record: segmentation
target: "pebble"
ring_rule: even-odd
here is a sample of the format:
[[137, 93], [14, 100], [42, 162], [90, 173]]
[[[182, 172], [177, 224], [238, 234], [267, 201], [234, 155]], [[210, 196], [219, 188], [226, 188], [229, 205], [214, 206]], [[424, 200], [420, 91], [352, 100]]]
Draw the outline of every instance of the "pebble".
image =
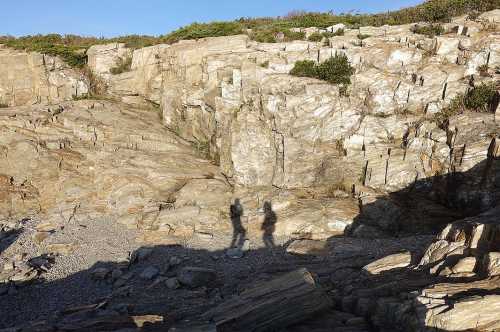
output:
[[180, 286], [180, 284], [177, 278], [170, 278], [166, 280], [165, 283], [168, 288], [174, 290], [179, 288]]

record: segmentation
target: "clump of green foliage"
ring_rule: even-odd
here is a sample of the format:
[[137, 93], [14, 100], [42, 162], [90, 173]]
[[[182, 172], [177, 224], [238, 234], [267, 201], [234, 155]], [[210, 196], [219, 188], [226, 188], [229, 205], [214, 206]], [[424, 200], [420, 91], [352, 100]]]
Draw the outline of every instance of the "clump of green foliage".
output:
[[85, 47], [79, 46], [78, 43], [86, 43], [83, 39], [79, 39], [74, 43], [75, 40], [77, 40], [76, 36], [69, 36], [66, 38], [56, 34], [49, 35], [45, 35], [27, 36], [18, 38], [8, 37], [0, 37], [0, 43], [4, 44], [9, 47], [20, 50], [32, 51], [54, 56], [58, 56], [71, 66], [81, 68], [85, 65], [86, 62]]
[[441, 125], [447, 121], [451, 117], [464, 112], [465, 111], [486, 112], [490, 112], [494, 111], [494, 104], [499, 102], [499, 96], [496, 87], [493, 83], [488, 84], [483, 82], [481, 85], [475, 87], [464, 94], [460, 94], [453, 98], [449, 105], [440, 112], [435, 115], [435, 120]]
[[296, 40], [305, 40], [305, 32], [300, 32], [296, 31], [286, 30], [281, 31], [276, 29], [271, 30], [258, 30], [250, 34], [250, 37], [254, 40], [258, 42], [265, 43], [288, 42]]
[[303, 61], [297, 61], [294, 66], [294, 68], [290, 71], [290, 75], [301, 77], [319, 78], [318, 72], [317, 69], [318, 65], [313, 61], [309, 60], [305, 60]]
[[431, 38], [444, 34], [445, 30], [443, 26], [439, 24], [432, 24], [424, 26], [417, 25], [413, 26], [411, 30], [412, 30], [413, 33], [418, 34], [425, 35]]
[[122, 73], [127, 72], [131, 70], [132, 61], [132, 57], [126, 57], [125, 59], [119, 58], [118, 63], [117, 61], [117, 66], [110, 69], [110, 73], [114, 75], [117, 75]]
[[481, 112], [487, 112], [491, 110], [492, 104], [497, 97], [498, 93], [494, 84], [489, 84], [483, 83], [480, 85], [475, 87], [468, 92], [465, 96], [463, 104], [469, 110]]
[[343, 53], [330, 58], [323, 63], [317, 64], [313, 61], [305, 60], [307, 61], [297, 61], [290, 74], [294, 76], [315, 78], [326, 81], [332, 84], [349, 85], [351, 82], [351, 76], [354, 74], [355, 70], [350, 64], [347, 58]]
[[321, 42], [323, 40], [324, 36], [320, 33], [314, 33], [309, 36], [308, 40], [312, 42]]
[[325, 38], [327, 39], [332, 37], [339, 36], [343, 36], [344, 34], [344, 30], [342, 29], [340, 29], [333, 33], [331, 32], [314, 33], [309, 36], [308, 40], [312, 42], [320, 42]]
[[7, 108], [10, 106], [8, 104], [2, 103], [0, 101], [0, 108]]
[[263, 68], [269, 68], [270, 62], [271, 61], [267, 60], [263, 62], [259, 65]]
[[337, 36], [343, 36], [345, 32], [344, 33], [344, 29], [339, 29], [335, 32], [325, 32], [321, 34], [326, 38], [329, 38]]
[[188, 40], [204, 38], [209, 37], [216, 37], [236, 35], [243, 33], [243, 27], [240, 23], [236, 22], [213, 22], [211, 23], [194, 23], [185, 27], [183, 27], [171, 33], [160, 38], [164, 42], [170, 44], [177, 42], [181, 40]]

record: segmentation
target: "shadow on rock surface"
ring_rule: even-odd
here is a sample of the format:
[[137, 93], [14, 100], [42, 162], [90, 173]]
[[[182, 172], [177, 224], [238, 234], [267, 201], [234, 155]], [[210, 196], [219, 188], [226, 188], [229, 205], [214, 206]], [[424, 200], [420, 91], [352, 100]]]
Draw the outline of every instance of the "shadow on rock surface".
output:
[[492, 146], [487, 159], [465, 172], [454, 172], [444, 175], [439, 175], [416, 181], [405, 189], [387, 195], [374, 198], [360, 196], [361, 211], [347, 231], [348, 235], [363, 237], [403, 236], [408, 234], [437, 233], [449, 223], [470, 216], [477, 215], [500, 204], [500, 157], [495, 157], [500, 151], [494, 151]]
[[[367, 276], [362, 267], [391, 253], [381, 251], [375, 254], [363, 252], [339, 259], [327, 251], [325, 255], [287, 255], [285, 247], [275, 246], [273, 241], [271, 247], [248, 251], [243, 259], [237, 260], [227, 257], [224, 250], [213, 252], [176, 246], [144, 247], [133, 253], [129, 261], [97, 263], [91, 268], [59, 280], [41, 281], [28, 285], [16, 284], [15, 291], [3, 297], [0, 306], [0, 327], [7, 327], [30, 321], [39, 321], [16, 331], [110, 331], [122, 329], [165, 330], [184, 320], [194, 320], [205, 312], [260, 281], [270, 280], [277, 275], [303, 267], [312, 272], [325, 290], [329, 291], [336, 304], [334, 310], [357, 313], [331, 330], [348, 331], [348, 319], [365, 318], [358, 331], [378, 331], [369, 310], [365, 312], [358, 299], [368, 298], [366, 307], [370, 307], [373, 300], [418, 291], [436, 282], [446, 280], [418, 271], [404, 268], [375, 276]], [[350, 230], [350, 235], [378, 237], [377, 233], [372, 231], [362, 234], [363, 229], [381, 229], [382, 233], [399, 235], [431, 230], [438, 230], [448, 223], [466, 216], [477, 214], [498, 204], [500, 196], [500, 158], [489, 156], [488, 160], [463, 173], [457, 173], [420, 180], [404, 190], [365, 204]], [[201, 268], [198, 272], [212, 275], [194, 284], [182, 279], [180, 271], [187, 267]], [[394, 210], [393, 222], [382, 224], [375, 219], [382, 215], [386, 220]], [[308, 325], [289, 326], [286, 331], [302, 331]], [[344, 237], [335, 237], [326, 241], [339, 249], [336, 242]], [[276, 220], [271, 218], [267, 234], [271, 233]], [[426, 320], [416, 321], [416, 326], [425, 329]], [[238, 219], [240, 208], [234, 213], [231, 207], [231, 218]], [[452, 282], [472, 282], [472, 279], [457, 279]], [[241, 231], [235, 227], [235, 234], [241, 237]], [[349, 298], [357, 300], [356, 304], [349, 302]], [[424, 315], [429, 309], [422, 305]], [[319, 327], [309, 331], [322, 331]], [[270, 203], [267, 210], [273, 211]], [[498, 288], [491, 293], [498, 294]], [[309, 317], [304, 317], [304, 325]]]

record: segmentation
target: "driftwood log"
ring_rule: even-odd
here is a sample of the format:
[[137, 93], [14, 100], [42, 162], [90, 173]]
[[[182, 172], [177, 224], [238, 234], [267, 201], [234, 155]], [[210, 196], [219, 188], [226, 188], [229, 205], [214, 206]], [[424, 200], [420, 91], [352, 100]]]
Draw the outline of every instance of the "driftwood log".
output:
[[314, 314], [332, 306], [332, 300], [316, 282], [308, 270], [303, 268], [289, 273], [270, 281], [260, 283], [225, 302], [203, 316], [215, 323], [218, 332], [230, 332], [247, 331], [257, 332], [281, 329], [309, 318]]

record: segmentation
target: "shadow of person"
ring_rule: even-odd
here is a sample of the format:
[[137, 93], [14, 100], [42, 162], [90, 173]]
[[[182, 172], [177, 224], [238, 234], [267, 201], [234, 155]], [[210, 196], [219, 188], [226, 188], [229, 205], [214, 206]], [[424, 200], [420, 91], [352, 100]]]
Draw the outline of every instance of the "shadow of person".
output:
[[260, 230], [263, 230], [263, 240], [264, 244], [267, 248], [271, 248], [275, 247], [274, 238], [275, 226], [277, 219], [276, 213], [272, 210], [272, 206], [270, 202], [264, 202], [264, 210], [265, 218]]
[[241, 204], [239, 199], [235, 199], [235, 203], [230, 206], [230, 214], [233, 230], [232, 242], [231, 243], [230, 248], [236, 247], [241, 248], [243, 245], [246, 238], [246, 231], [242, 224], [241, 217], [244, 212], [243, 206]]

